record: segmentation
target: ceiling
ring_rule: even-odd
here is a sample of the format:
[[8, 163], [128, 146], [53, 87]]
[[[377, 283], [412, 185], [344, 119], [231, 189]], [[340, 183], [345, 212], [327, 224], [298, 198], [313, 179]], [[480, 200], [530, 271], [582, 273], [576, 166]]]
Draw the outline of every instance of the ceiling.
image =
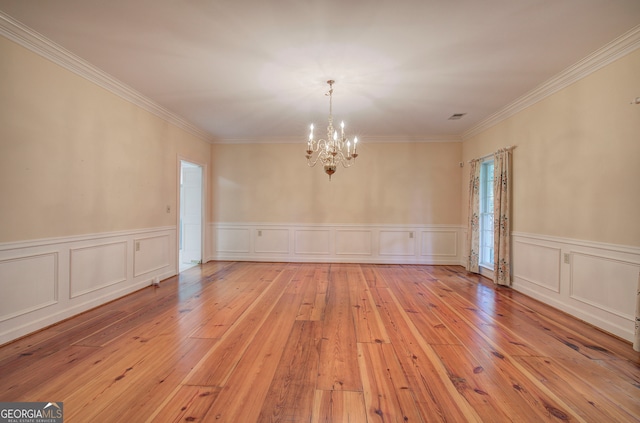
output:
[[[0, 0], [0, 10], [105, 72], [209, 134], [211, 139], [224, 141], [279, 140], [306, 140], [309, 122], [324, 128], [328, 116], [327, 79], [335, 79], [333, 102], [334, 118], [345, 121], [347, 133], [362, 139], [459, 139], [463, 133], [640, 23], [640, 0], [347, 0], [108, 0]], [[448, 120], [455, 113], [467, 113], [459, 120]]]

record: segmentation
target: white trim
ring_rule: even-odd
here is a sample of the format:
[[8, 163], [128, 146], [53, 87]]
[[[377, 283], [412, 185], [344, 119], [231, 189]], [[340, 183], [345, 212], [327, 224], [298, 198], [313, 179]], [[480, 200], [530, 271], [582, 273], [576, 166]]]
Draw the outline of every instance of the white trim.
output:
[[[513, 246], [524, 245], [550, 250], [555, 254], [543, 255], [533, 254], [532, 251], [515, 248], [512, 255], [513, 273], [513, 289], [517, 290], [629, 341], [633, 340], [634, 328], [634, 302], [640, 264], [640, 247], [614, 244], [528, 233], [512, 232]], [[593, 259], [588, 261], [574, 259], [578, 256]], [[553, 276], [553, 284], [548, 283]]]
[[1, 11], [0, 12], [0, 34], [26, 48], [62, 67], [88, 80], [131, 103], [207, 142], [212, 143], [215, 139], [210, 134], [191, 123], [182, 117], [161, 106], [147, 97], [88, 62]]
[[492, 268], [488, 267], [485, 265], [479, 265], [479, 274], [493, 281], [495, 276], [494, 270]]
[[[116, 290], [111, 291], [101, 296], [91, 300], [80, 303], [76, 303], [72, 306], [28, 321], [13, 324], [10, 330], [0, 331], [0, 346], [26, 335], [47, 327], [66, 319], [77, 315], [131, 293], [149, 286], [148, 281], [141, 281], [132, 285]], [[164, 275], [159, 278], [164, 279], [173, 275]]]
[[512, 279], [516, 277], [525, 281], [531, 284], [539, 286], [540, 288], [549, 290], [558, 294], [560, 293], [561, 269], [561, 258], [562, 252], [561, 248], [544, 245], [540, 245], [539, 243], [531, 242], [524, 242], [518, 239], [513, 239], [513, 246], [519, 245], [523, 245], [545, 249], [549, 250], [553, 252], [557, 253], [558, 262], [557, 269], [557, 282], [554, 286], [546, 285], [535, 280], [519, 275], [513, 274]]
[[[458, 135], [437, 135], [415, 136], [398, 135], [396, 136], [370, 136], [364, 135], [358, 135], [359, 145], [362, 143], [372, 144], [377, 143], [438, 143], [442, 142], [451, 143], [462, 142], [462, 138]], [[306, 144], [307, 140], [302, 135], [299, 137], [286, 136], [280, 137], [266, 137], [244, 138], [236, 138], [218, 139], [212, 142], [212, 144]]]
[[[24, 47], [73, 72], [170, 123], [211, 144], [301, 143], [304, 139], [296, 137], [283, 137], [228, 139], [218, 139], [185, 119], [154, 102], [140, 93], [11, 17], [0, 10], [0, 34]], [[480, 133], [554, 93], [585, 77], [640, 47], [640, 24], [624, 34], [573, 65], [461, 134], [445, 135], [427, 135], [414, 137], [400, 136], [363, 136], [363, 142], [372, 143], [421, 142], [461, 142]]]
[[[427, 231], [420, 231], [421, 238], [416, 237], [416, 242], [419, 242], [421, 247], [424, 241], [425, 234], [432, 233], [437, 233], [450, 234], [452, 230], [433, 229], [431, 228]], [[454, 239], [454, 246], [453, 244], [454, 253], [453, 255], [457, 256], [461, 254], [461, 252], [459, 249], [459, 240], [460, 232], [456, 230], [456, 236]], [[426, 256], [439, 257], [437, 256], [447, 257], [451, 257], [453, 254], [439, 253], [428, 253], [422, 250], [421, 255]]]
[[201, 263], [206, 263], [208, 255], [206, 229], [207, 225], [206, 222], [208, 198], [208, 184], [209, 172], [207, 163], [192, 159], [182, 154], [177, 154], [177, 177], [176, 184], [177, 190], [176, 194], [177, 202], [175, 209], [176, 215], [176, 226], [177, 230], [176, 241], [176, 255], [175, 257], [176, 269], [180, 269], [180, 255], [179, 251], [180, 239], [180, 222], [182, 210], [181, 209], [181, 187], [182, 161], [199, 166], [201, 169], [202, 186], [201, 187], [201, 222], [200, 226], [201, 232], [201, 252], [200, 257]]
[[[153, 267], [137, 270], [137, 263], [135, 252], [137, 252], [135, 247], [134, 249], [133, 258], [133, 277], [138, 278], [138, 277], [150, 274], [154, 274], [158, 271], [166, 268], [170, 268], [173, 257], [169, 254], [167, 258], [166, 262], [162, 262], [157, 264]], [[139, 242], [157, 240], [165, 241], [165, 245], [169, 246], [171, 242], [171, 238], [168, 233], [162, 233], [155, 235], [151, 235], [144, 237], [134, 237], [132, 241], [134, 245], [138, 244]], [[175, 232], [177, 238], [177, 228]]]
[[[577, 301], [587, 304], [594, 307], [600, 308], [610, 313], [631, 321], [635, 319], [633, 312], [625, 313], [594, 301], [580, 296], [581, 295], [576, 294], [575, 289], [574, 274], [575, 266], [571, 266], [570, 285], [570, 289], [569, 296]], [[575, 263], [575, 257], [579, 256], [588, 257], [592, 259], [608, 261], [614, 263], [631, 266], [633, 267], [638, 266], [640, 272], [640, 264], [632, 261], [615, 259], [596, 254], [591, 254], [580, 252], [570, 252], [571, 259], [571, 263]]]
[[[177, 274], [177, 267], [172, 259], [176, 246], [175, 239], [177, 231], [176, 226], [163, 227], [132, 230], [4, 243], [0, 244], [0, 265], [6, 266], [5, 270], [17, 278], [12, 287], [21, 295], [28, 296], [33, 293], [32, 289], [47, 288], [50, 280], [54, 285], [55, 300], [24, 308], [15, 313], [0, 318], [0, 345], [117, 298], [152, 284], [153, 280], [162, 280]], [[72, 290], [73, 267], [76, 263], [72, 260], [73, 252], [84, 251], [93, 249], [97, 252], [95, 257], [90, 257], [82, 263], [83, 267], [100, 269], [100, 264], [115, 258], [122, 264], [124, 272], [123, 278], [110, 279], [76, 292]], [[155, 249], [146, 249], [144, 244], [140, 254], [144, 254], [151, 268], [135, 273], [136, 253], [134, 246], [136, 242], [150, 239], [160, 240]], [[27, 258], [54, 256], [53, 266], [35, 263], [26, 273], [18, 266], [12, 266], [13, 262]], [[124, 258], [119, 256], [120, 252], [96, 247], [112, 246], [123, 245]], [[166, 259], [170, 260], [168, 264], [163, 263], [155, 264]], [[22, 284], [21, 279], [34, 283]], [[0, 297], [0, 309], [4, 306]], [[99, 274], [96, 281], [100, 281]]]
[[227, 222], [209, 222], [209, 225], [214, 225], [220, 227], [241, 227], [258, 226], [261, 228], [322, 228], [332, 227], [330, 228], [368, 229], [372, 228], [385, 229], [391, 228], [396, 229], [414, 230], [423, 229], [460, 229], [463, 225], [451, 224], [383, 224], [378, 223], [374, 224], [346, 224], [342, 223], [334, 224], [310, 223], [311, 224], [295, 223], [278, 223], [246, 222], [239, 223]]
[[462, 140], [467, 140], [538, 102], [563, 89], [633, 51], [640, 48], [640, 24], [632, 29], [566, 69], [560, 73], [514, 101], [505, 107], [464, 132], [461, 136]]
[[511, 232], [512, 237], [526, 238], [534, 240], [538, 240], [559, 243], [588, 247], [597, 249], [631, 254], [636, 255], [640, 255], [640, 246], [632, 246], [617, 244], [605, 243], [601, 242], [554, 236], [528, 233], [522, 232]]
[[25, 308], [8, 314], [3, 314], [0, 311], [0, 322], [12, 319], [23, 314], [33, 312], [59, 303], [59, 292], [60, 292], [58, 280], [59, 254], [57, 251], [44, 251], [34, 254], [28, 254], [14, 257], [10, 256], [5, 258], [0, 259], [0, 266], [9, 262], [18, 261], [36, 258], [49, 257], [49, 256], [53, 258], [53, 267], [52, 271], [53, 285], [53, 298], [48, 301]]
[[[343, 224], [261, 223], [257, 222], [245, 223], [213, 222], [208, 224], [208, 231], [212, 243], [207, 261], [224, 260], [240, 261], [291, 262], [377, 263], [384, 264], [434, 264], [457, 265], [462, 261], [461, 240], [462, 226], [445, 224], [439, 225]], [[451, 254], [442, 253], [451, 250], [451, 239], [442, 238], [443, 245], [428, 245], [429, 250], [423, 251], [422, 236], [431, 233], [451, 233], [455, 247]], [[352, 231], [359, 234], [367, 233], [371, 236], [358, 239], [348, 252], [342, 251], [336, 240], [339, 235], [343, 237]], [[401, 236], [389, 239], [393, 245], [387, 245], [381, 250], [380, 235], [388, 232], [405, 233], [413, 233], [413, 238]], [[272, 251], [256, 245], [257, 236], [251, 236], [260, 230], [264, 231], [262, 241], [271, 246]], [[281, 234], [280, 230], [288, 232], [288, 239], [277, 238], [263, 239], [271, 234]], [[297, 237], [301, 233], [307, 234], [304, 241], [306, 247], [301, 249]], [[222, 240], [216, 240], [219, 234], [226, 237]], [[233, 251], [227, 246], [234, 246]]]
[[0, 243], [0, 252], [7, 250], [11, 250], [57, 244], [81, 242], [79, 241], [95, 240], [130, 235], [136, 235], [155, 232], [176, 230], [176, 226], [164, 226], [166, 227], [149, 228], [130, 230], [126, 230], [87, 234], [81, 235], [65, 236], [45, 238], [31, 240]]
[[575, 317], [593, 325], [603, 330], [627, 340], [631, 341], [634, 333], [633, 322], [626, 324], [621, 324], [596, 317], [591, 313], [575, 305], [566, 302], [551, 293], [543, 293], [525, 286], [514, 286], [513, 288], [520, 292], [555, 308], [565, 312]]
[[[127, 240], [117, 240], [119, 241], [107, 242], [100, 242], [75, 248], [69, 248], [69, 267], [70, 271], [69, 278], [69, 298], [73, 298], [80, 297], [88, 293], [101, 290], [102, 289], [109, 286], [119, 284], [127, 281], [127, 271], [128, 265], [127, 261], [128, 255], [128, 244]], [[122, 259], [123, 273], [120, 277], [114, 280], [108, 281], [101, 285], [96, 285], [84, 290], [74, 292], [74, 272], [73, 272], [75, 264], [74, 257], [74, 253], [84, 251], [92, 250], [116, 245], [125, 247], [124, 248]]]

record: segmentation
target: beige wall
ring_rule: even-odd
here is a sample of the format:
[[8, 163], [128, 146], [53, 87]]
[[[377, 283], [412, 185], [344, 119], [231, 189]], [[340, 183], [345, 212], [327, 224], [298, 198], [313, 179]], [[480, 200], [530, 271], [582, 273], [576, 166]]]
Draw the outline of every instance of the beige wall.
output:
[[[463, 161], [487, 154], [501, 147], [516, 145], [513, 156], [514, 191], [513, 196], [513, 231], [633, 246], [640, 246], [640, 105], [630, 105], [631, 100], [640, 95], [640, 49], [630, 54], [511, 117], [463, 143]], [[467, 219], [468, 166], [465, 166], [462, 188], [463, 222]]]
[[309, 168], [306, 163], [304, 142], [297, 144], [217, 144], [212, 146], [212, 189], [214, 198], [212, 222], [242, 222], [324, 224], [460, 224], [460, 196], [461, 170], [459, 166], [461, 154], [461, 143], [452, 142], [434, 143], [367, 143], [365, 138], [358, 147], [360, 155], [355, 166], [347, 169], [339, 168], [331, 182], [320, 166]]
[[[339, 169], [331, 183], [320, 168], [307, 168], [302, 144], [209, 144], [109, 92], [6, 39], [0, 38], [0, 194], [0, 242], [176, 225], [178, 157], [204, 164], [208, 170], [209, 195], [207, 220], [214, 222], [316, 223], [349, 224], [460, 224], [466, 222], [467, 165], [461, 170], [457, 163], [489, 153], [505, 145], [515, 145], [513, 231], [640, 246], [640, 225], [637, 218], [640, 207], [640, 107], [628, 103], [640, 94], [640, 50], [630, 54], [463, 143], [362, 143], [357, 165], [349, 169]], [[173, 212], [164, 212], [168, 204]]]
[[[176, 225], [177, 197], [177, 159], [179, 155], [209, 165], [211, 145], [65, 69], [0, 36], [0, 171], [0, 192], [3, 196], [0, 211], [0, 242], [4, 242]], [[164, 211], [167, 205], [171, 206], [171, 214]]]

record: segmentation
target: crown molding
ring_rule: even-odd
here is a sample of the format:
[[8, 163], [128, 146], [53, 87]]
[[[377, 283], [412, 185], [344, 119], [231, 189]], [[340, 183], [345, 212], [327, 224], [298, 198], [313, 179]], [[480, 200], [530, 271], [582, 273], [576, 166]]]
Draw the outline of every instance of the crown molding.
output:
[[397, 135], [395, 136], [370, 136], [362, 137], [363, 141], [370, 143], [428, 143], [451, 142], [462, 142], [461, 136], [454, 134], [452, 135], [436, 135], [414, 136]]
[[224, 138], [218, 139], [211, 144], [290, 144], [301, 143], [305, 141], [304, 137], [298, 137], [285, 136], [281, 137], [258, 137], [236, 138]]
[[[377, 143], [417, 143], [456, 142], [463, 142], [459, 135], [441, 135], [414, 137], [406, 136], [368, 136], [364, 135], [359, 137], [359, 142], [368, 144]], [[306, 144], [307, 140], [304, 136], [296, 137], [286, 136], [284, 137], [266, 137], [244, 138], [235, 138], [219, 139], [213, 142], [213, 144]]]
[[[140, 93], [11, 17], [0, 10], [0, 34], [22, 46], [107, 90], [141, 108], [211, 144], [299, 143], [306, 140], [296, 137], [274, 137], [231, 139], [219, 139], [151, 100]], [[460, 135], [430, 135], [417, 137], [399, 136], [382, 136], [364, 137], [362, 141], [370, 143], [427, 142], [462, 142], [480, 133], [607, 65], [640, 47], [640, 24], [632, 29], [557, 75], [472, 127]]]
[[88, 80], [133, 104], [153, 114], [171, 124], [186, 131], [199, 138], [210, 143], [216, 141], [211, 135], [174, 113], [154, 102], [140, 93], [84, 60], [8, 15], [0, 10], [0, 34], [7, 38], [62, 67]]
[[466, 140], [480, 133], [551, 95], [563, 89], [633, 51], [640, 48], [640, 24], [627, 32], [563, 71], [513, 102], [504, 108], [485, 119], [462, 134], [462, 140]]

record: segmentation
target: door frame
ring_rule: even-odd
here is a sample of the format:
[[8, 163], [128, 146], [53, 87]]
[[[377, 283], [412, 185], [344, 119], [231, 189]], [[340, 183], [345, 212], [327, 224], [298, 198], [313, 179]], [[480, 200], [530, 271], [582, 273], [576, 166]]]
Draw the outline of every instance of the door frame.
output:
[[182, 163], [184, 161], [201, 167], [202, 171], [201, 198], [201, 220], [200, 224], [201, 234], [201, 261], [203, 264], [207, 261], [206, 242], [206, 232], [205, 228], [207, 204], [207, 179], [208, 171], [207, 164], [179, 154], [177, 158], [176, 196], [177, 200], [176, 209], [176, 252], [175, 256], [176, 274], [180, 274], [180, 231], [181, 203], [181, 185]]

